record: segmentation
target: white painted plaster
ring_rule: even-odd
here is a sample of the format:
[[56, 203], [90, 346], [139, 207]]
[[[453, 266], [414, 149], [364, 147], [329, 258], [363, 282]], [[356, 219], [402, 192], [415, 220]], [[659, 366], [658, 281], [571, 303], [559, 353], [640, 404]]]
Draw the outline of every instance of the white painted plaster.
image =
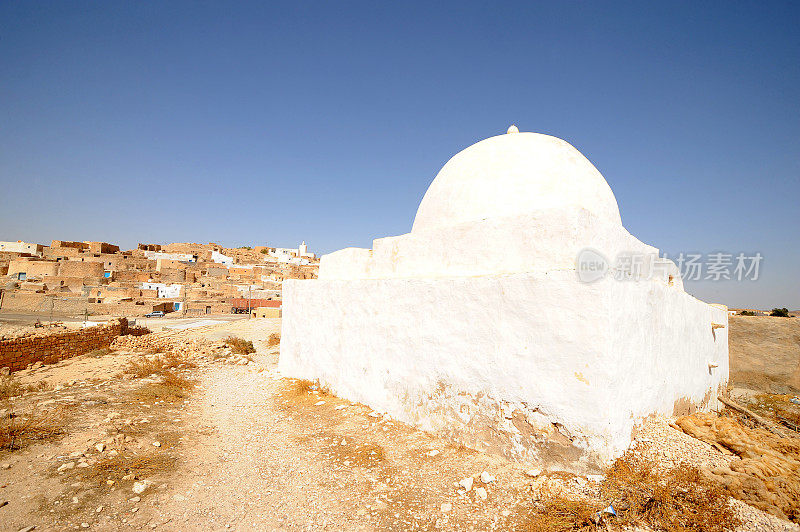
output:
[[227, 256], [221, 253], [212, 250], [211, 254], [211, 258], [213, 262], [222, 264], [229, 267], [233, 265], [234, 261], [233, 257]]
[[180, 262], [190, 263], [195, 262], [195, 256], [191, 254], [179, 253], [173, 253], [152, 251], [146, 250], [144, 253], [145, 257], [150, 260], [156, 260], [160, 259], [169, 260]]

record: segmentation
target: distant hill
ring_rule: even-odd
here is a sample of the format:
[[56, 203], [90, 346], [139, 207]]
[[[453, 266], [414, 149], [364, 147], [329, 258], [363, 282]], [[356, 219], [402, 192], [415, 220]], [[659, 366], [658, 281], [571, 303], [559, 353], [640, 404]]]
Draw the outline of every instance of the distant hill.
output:
[[735, 386], [773, 393], [800, 393], [800, 319], [759, 316], [729, 316], [730, 382]]

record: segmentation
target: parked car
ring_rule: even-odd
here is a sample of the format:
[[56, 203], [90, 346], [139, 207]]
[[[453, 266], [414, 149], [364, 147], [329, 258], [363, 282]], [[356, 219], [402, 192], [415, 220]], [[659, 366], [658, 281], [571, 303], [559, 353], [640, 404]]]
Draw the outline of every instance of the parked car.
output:
[[166, 314], [162, 311], [153, 311], [153, 312], [146, 314], [145, 317], [151, 318], [158, 317], [162, 317]]

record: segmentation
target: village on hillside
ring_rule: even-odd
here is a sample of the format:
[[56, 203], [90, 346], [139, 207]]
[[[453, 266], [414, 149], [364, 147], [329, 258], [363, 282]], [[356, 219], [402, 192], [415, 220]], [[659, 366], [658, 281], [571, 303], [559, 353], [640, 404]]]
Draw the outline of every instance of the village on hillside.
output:
[[284, 279], [316, 278], [319, 264], [318, 256], [308, 251], [305, 241], [296, 248], [280, 248], [263, 246], [227, 248], [215, 243], [139, 244], [136, 249], [122, 251], [119, 246], [107, 243], [53, 240], [49, 246], [19, 241], [0, 243], [0, 312], [39, 315], [46, 319], [67, 316], [119, 316], [130, 317], [167, 314], [186, 316], [257, 312], [264, 316], [279, 316], [281, 301], [281, 284]]

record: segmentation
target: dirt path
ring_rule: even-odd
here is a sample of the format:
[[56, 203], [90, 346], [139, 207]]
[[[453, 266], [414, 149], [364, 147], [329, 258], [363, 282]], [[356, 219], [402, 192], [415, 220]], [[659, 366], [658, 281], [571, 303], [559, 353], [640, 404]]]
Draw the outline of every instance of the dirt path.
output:
[[[373, 413], [368, 408], [316, 392], [306, 393], [277, 374], [277, 349], [265, 348], [267, 336], [276, 329], [248, 330], [246, 324], [238, 324], [232, 333], [253, 341], [259, 350], [249, 366], [212, 365], [202, 373], [202, 393], [196, 405], [198, 422], [209, 429], [209, 437], [186, 443], [185, 473], [175, 481], [169, 498], [160, 506], [164, 525], [185, 529], [244, 530], [284, 529], [291, 530], [348, 530], [456, 528], [464, 530], [508, 529], [524, 517], [517, 506], [530, 480], [519, 466], [456, 446]], [[475, 490], [459, 492], [458, 480], [473, 476], [476, 485], [486, 488], [487, 500], [475, 495]], [[478, 478], [484, 469], [498, 479], [484, 486]]]

